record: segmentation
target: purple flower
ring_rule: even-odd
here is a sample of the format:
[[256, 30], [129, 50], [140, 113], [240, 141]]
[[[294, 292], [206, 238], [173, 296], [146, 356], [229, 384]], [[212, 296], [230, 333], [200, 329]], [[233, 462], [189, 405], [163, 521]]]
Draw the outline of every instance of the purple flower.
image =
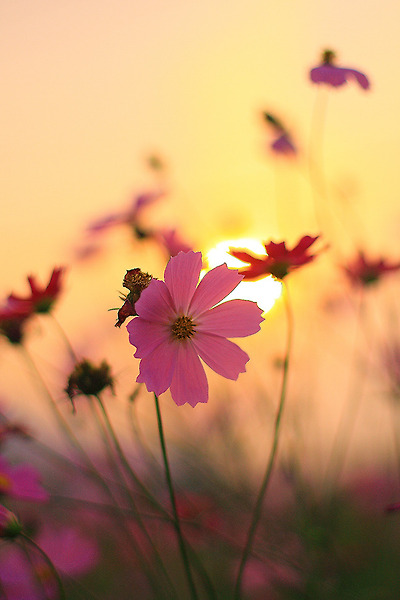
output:
[[325, 84], [334, 87], [339, 87], [351, 80], [355, 80], [364, 89], [370, 89], [370, 82], [365, 74], [357, 70], [351, 68], [339, 67], [333, 64], [335, 57], [335, 53], [330, 50], [326, 50], [323, 54], [321, 64], [311, 69], [310, 74], [311, 81], [318, 84]]

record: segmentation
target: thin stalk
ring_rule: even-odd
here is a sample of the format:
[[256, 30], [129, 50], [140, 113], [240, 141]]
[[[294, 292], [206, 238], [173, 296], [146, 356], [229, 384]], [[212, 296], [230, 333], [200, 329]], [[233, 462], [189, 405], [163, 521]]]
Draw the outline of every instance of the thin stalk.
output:
[[105, 407], [99, 395], [95, 395], [103, 416], [106, 427], [114, 446], [116, 452], [124, 468], [131, 479], [138, 487], [145, 496], [161, 513], [170, 518], [170, 516], [161, 504], [156, 499], [138, 477], [132, 468], [124, 453], [107, 412]]
[[[101, 431], [104, 444], [111, 464], [115, 469], [116, 474], [120, 479], [120, 483], [125, 492], [125, 496], [129, 502], [134, 513], [135, 518], [152, 552], [156, 563], [163, 574], [171, 592], [176, 595], [176, 591], [159, 553], [147, 529], [136, 504], [135, 499], [126, 481], [127, 475], [133, 473], [135, 476], [135, 483], [137, 478], [129, 464], [126, 458], [110, 420], [104, 405], [100, 397], [96, 394], [96, 399], [104, 418], [104, 424], [105, 429]], [[150, 579], [153, 584], [161, 588], [161, 592], [164, 592], [163, 586], [160, 586], [158, 580], [153, 580], [150, 575]], [[117, 455], [117, 461], [113, 454], [113, 449], [107, 436], [107, 433], [110, 437]], [[144, 562], [147, 572], [151, 573], [151, 568]], [[98, 420], [100, 431], [102, 428], [103, 424]], [[122, 464], [118, 464], [118, 458]]]
[[170, 470], [164, 434], [161, 413], [158, 398], [154, 393], [156, 411], [161, 450], [165, 469], [165, 475], [173, 513], [173, 523], [175, 530], [186, 577], [191, 596], [193, 600], [198, 600], [198, 595], [191, 571], [187, 550], [181, 527], [180, 521], [177, 509], [175, 493]]
[[61, 337], [63, 340], [74, 363], [76, 363], [78, 359], [77, 355], [69, 339], [62, 326], [56, 317], [55, 317], [53, 312], [51, 312], [47, 314], [49, 314], [57, 328], [59, 332]]
[[347, 397], [344, 402], [343, 406], [328, 462], [325, 477], [324, 490], [330, 494], [334, 486], [338, 481], [346, 460], [348, 449], [360, 406], [366, 380], [365, 376], [360, 378], [357, 371], [357, 359], [359, 351], [358, 344], [358, 340], [360, 336], [364, 310], [365, 298], [362, 288], [360, 292], [353, 352], [353, 357], [351, 361], [351, 379], [347, 393]]
[[41, 556], [49, 568], [57, 584], [59, 592], [59, 596], [60, 600], [66, 600], [66, 597], [63, 585], [61, 579], [57, 570], [53, 563], [49, 557], [44, 551], [35, 541], [24, 533], [22, 531], [19, 535], [26, 543], [37, 551]]
[[234, 600], [239, 600], [241, 596], [241, 586], [243, 574], [246, 564], [251, 552], [257, 527], [261, 517], [263, 504], [271, 477], [277, 453], [282, 418], [286, 396], [287, 383], [289, 368], [289, 363], [292, 345], [293, 329], [293, 318], [287, 285], [284, 285], [283, 289], [284, 293], [283, 295], [287, 320], [287, 333], [285, 357], [284, 359], [279, 403], [275, 419], [272, 444], [264, 476], [259, 491], [248, 531], [246, 543], [243, 550], [235, 586], [234, 595]]

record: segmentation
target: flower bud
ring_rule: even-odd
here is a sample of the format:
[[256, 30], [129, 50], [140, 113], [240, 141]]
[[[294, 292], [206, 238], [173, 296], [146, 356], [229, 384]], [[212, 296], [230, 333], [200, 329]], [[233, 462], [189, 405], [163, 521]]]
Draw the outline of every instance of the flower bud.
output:
[[15, 514], [2, 505], [0, 505], [0, 538], [13, 538], [19, 535], [22, 529], [22, 526]]
[[85, 359], [76, 364], [74, 369], [68, 379], [68, 383], [65, 390], [74, 406], [74, 398], [78, 395], [92, 395], [96, 396], [108, 386], [113, 392], [113, 386], [114, 382], [110, 372], [110, 368], [106, 361], [102, 361], [101, 365], [97, 368], [88, 361]]
[[136, 316], [135, 304], [139, 298], [143, 290], [147, 288], [152, 278], [150, 274], [142, 272], [138, 267], [133, 269], [127, 270], [123, 282], [123, 286], [129, 290], [129, 294], [124, 298], [124, 303], [118, 312], [118, 318], [115, 326], [120, 327], [129, 316]]

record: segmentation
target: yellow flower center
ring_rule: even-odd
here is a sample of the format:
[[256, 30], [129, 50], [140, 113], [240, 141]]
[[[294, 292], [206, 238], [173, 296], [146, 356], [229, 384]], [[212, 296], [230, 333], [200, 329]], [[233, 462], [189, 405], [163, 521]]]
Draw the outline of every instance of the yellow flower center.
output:
[[194, 335], [195, 331], [195, 325], [190, 317], [184, 316], [179, 316], [173, 323], [171, 329], [173, 337], [179, 340], [187, 339]]
[[4, 493], [8, 491], [12, 486], [11, 480], [10, 479], [7, 475], [0, 473], [0, 493]]

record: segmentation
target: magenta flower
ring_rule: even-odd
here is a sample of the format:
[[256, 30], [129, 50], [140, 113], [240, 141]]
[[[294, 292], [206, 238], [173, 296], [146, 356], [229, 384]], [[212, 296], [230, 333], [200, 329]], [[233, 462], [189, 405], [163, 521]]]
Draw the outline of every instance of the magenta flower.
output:
[[310, 77], [313, 83], [324, 84], [334, 87], [339, 87], [353, 79], [364, 89], [369, 89], [370, 83], [366, 75], [363, 73], [354, 69], [342, 67], [338, 67], [333, 64], [335, 57], [335, 53], [329, 49], [323, 52], [322, 63], [316, 67], [312, 68], [310, 72]]
[[208, 400], [208, 383], [200, 358], [213, 370], [225, 378], [236, 380], [241, 372], [245, 372], [245, 366], [249, 359], [248, 355], [235, 344], [229, 341], [227, 337], [244, 337], [259, 332], [263, 312], [255, 303], [243, 300], [232, 300], [218, 305], [239, 283], [244, 278], [235, 270], [228, 269], [226, 264], [214, 268], [198, 283], [202, 265], [202, 253], [190, 251], [171, 258], [166, 267], [163, 281], [153, 279], [141, 295], [135, 306], [138, 316], [127, 325], [130, 343], [136, 347], [135, 357], [140, 358], [140, 372], [136, 381], [146, 384], [148, 391], [159, 395], [170, 389], [172, 397], [177, 405], [188, 403], [192, 406]]
[[25, 464], [14, 466], [9, 465], [4, 458], [0, 456], [0, 496], [6, 496], [35, 501], [44, 501], [48, 500], [49, 496], [40, 483], [40, 478], [39, 474], [35, 468]]
[[[25, 553], [14, 544], [9, 544], [1, 556], [0, 565], [0, 574], [2, 590], [6, 592], [6, 600], [41, 600], [46, 598], [55, 600], [59, 598], [57, 583], [48, 565], [38, 552], [30, 553], [28, 562]], [[78, 577], [92, 570], [99, 561], [100, 555], [97, 544], [74, 528], [54, 528], [41, 531], [35, 541], [49, 557], [61, 576]]]

